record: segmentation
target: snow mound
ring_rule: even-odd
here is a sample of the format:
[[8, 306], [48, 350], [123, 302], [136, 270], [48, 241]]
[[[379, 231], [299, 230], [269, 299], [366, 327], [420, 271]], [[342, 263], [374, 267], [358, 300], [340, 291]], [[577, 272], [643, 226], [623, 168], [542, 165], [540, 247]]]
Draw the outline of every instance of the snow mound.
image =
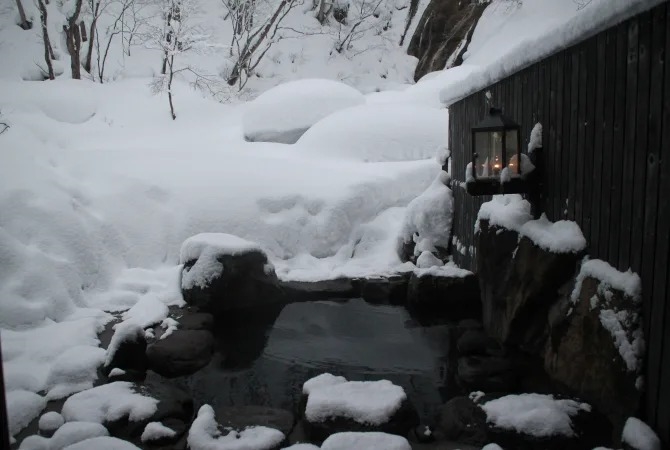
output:
[[46, 396], [48, 400], [60, 399], [77, 392], [92, 388], [94, 381], [98, 378], [97, 369], [103, 363], [105, 356], [105, 350], [101, 348], [91, 346], [77, 345], [67, 350], [58, 356], [51, 367], [46, 383], [48, 391]]
[[382, 449], [387, 450], [411, 450], [410, 444], [404, 437], [380, 432], [344, 432], [331, 435], [322, 444], [321, 450], [378, 450]]
[[62, 409], [62, 414], [67, 421], [85, 421], [99, 423], [114, 421], [127, 416], [129, 421], [139, 421], [150, 417], [157, 409], [158, 400], [139, 394], [134, 391], [132, 383], [119, 381], [96, 387], [76, 394], [66, 400]]
[[64, 448], [63, 450], [93, 450], [91, 449], [100, 450], [140, 450], [138, 447], [126, 441], [113, 437], [106, 437], [97, 437], [79, 442]]
[[48, 432], [55, 431], [65, 423], [64, 419], [60, 413], [54, 411], [45, 413], [41, 416], [38, 423], [38, 427], [40, 431], [44, 431]]
[[100, 424], [88, 422], [74, 422], [67, 422], [58, 429], [51, 438], [45, 438], [41, 436], [34, 435], [28, 437], [21, 442], [20, 450], [60, 450], [79, 442], [98, 437], [109, 436], [108, 430]]
[[480, 450], [504, 450], [499, 445], [494, 443], [491, 443], [486, 445]]
[[262, 426], [249, 427], [241, 431], [230, 430], [227, 434], [223, 435], [219, 430], [212, 407], [204, 404], [199, 410], [196, 418], [190, 428], [187, 441], [190, 450], [266, 450], [274, 448], [280, 444], [285, 438], [284, 434], [278, 430]]
[[538, 437], [546, 437], [561, 435], [571, 437], [575, 435], [572, 427], [571, 416], [575, 415], [580, 411], [591, 411], [590, 405], [566, 399], [557, 400], [551, 395], [529, 393], [531, 394], [508, 395], [479, 405], [487, 415], [487, 422], [497, 427], [514, 431]]
[[236, 236], [223, 233], [202, 233], [188, 239], [183, 243], [180, 253], [180, 263], [183, 264], [196, 260], [193, 266], [183, 272], [181, 284], [183, 289], [190, 289], [196, 286], [203, 288], [209, 285], [211, 281], [221, 274], [224, 266], [216, 259], [222, 255], [234, 255], [246, 253], [253, 251], [262, 251], [259, 245]]
[[548, 251], [556, 253], [576, 253], [580, 252], [586, 248], [587, 243], [580, 228], [575, 222], [563, 220], [555, 222], [550, 222], [544, 213], [539, 219], [526, 222], [519, 230], [520, 236], [526, 236], [538, 246]]
[[302, 393], [306, 395], [309, 395], [315, 390], [329, 386], [340, 384], [347, 382], [346, 378], [340, 376], [336, 376], [329, 373], [323, 373], [306, 381], [303, 385]]
[[116, 353], [121, 345], [126, 342], [132, 342], [143, 341], [145, 340], [145, 336], [143, 327], [133, 322], [122, 322], [114, 326], [114, 334], [111, 339], [107, 349], [104, 364], [106, 368], [111, 364]]
[[452, 224], [453, 204], [453, 194], [451, 190], [446, 184], [449, 178], [448, 174], [442, 171], [429, 187], [421, 194], [409, 203], [399, 239], [400, 245], [413, 241], [415, 242], [414, 252], [415, 256], [420, 256], [424, 252], [437, 252], [437, 247], [442, 248], [445, 252], [448, 247]]
[[623, 292], [636, 302], [641, 302], [641, 280], [638, 274], [629, 269], [628, 271], [624, 272], [619, 271], [615, 268], [605, 261], [597, 259], [590, 259], [582, 263], [572, 295], [573, 302], [576, 299], [581, 289], [581, 284], [586, 277], [591, 277], [601, 281], [604, 288], [612, 288]]
[[421, 160], [434, 157], [438, 149], [446, 142], [447, 114], [445, 110], [409, 105], [366, 105], [354, 107], [332, 114], [311, 127], [296, 143], [300, 152], [315, 156], [342, 158], [365, 162]]
[[46, 399], [37, 394], [23, 390], [16, 390], [7, 392], [6, 397], [8, 417], [9, 434], [14, 435], [30, 423], [46, 407]]
[[644, 422], [634, 417], [629, 417], [626, 422], [622, 434], [622, 443], [630, 445], [633, 448], [637, 450], [661, 450], [661, 444], [660, 440], [653, 430]]
[[343, 417], [351, 419], [362, 424], [380, 425], [389, 421], [392, 416], [401, 406], [407, 397], [402, 387], [395, 385], [387, 380], [361, 382], [359, 381], [334, 382], [312, 385], [308, 387], [309, 394], [305, 411], [306, 418], [312, 422], [323, 422], [330, 418]]
[[319, 447], [315, 445], [307, 443], [298, 443], [282, 449], [283, 450], [319, 450]]
[[488, 220], [490, 226], [497, 226], [516, 231], [520, 230], [525, 223], [532, 219], [530, 212], [530, 203], [525, 200], [518, 194], [509, 194], [507, 195], [497, 195], [493, 196], [492, 200], [482, 204], [478, 213], [477, 220], [475, 226], [475, 231], [479, 232], [479, 224], [481, 220]]
[[290, 144], [295, 143], [306, 130], [323, 118], [339, 110], [365, 103], [365, 97], [357, 90], [345, 84], [335, 81], [323, 79], [303, 79], [282, 84], [266, 91], [246, 106], [243, 118], [244, 138], [249, 141], [263, 141]]
[[164, 438], [169, 438], [175, 436], [176, 432], [172, 429], [164, 425], [160, 422], [149, 422], [146, 426], [141, 436], [141, 440], [143, 443], [158, 440]]

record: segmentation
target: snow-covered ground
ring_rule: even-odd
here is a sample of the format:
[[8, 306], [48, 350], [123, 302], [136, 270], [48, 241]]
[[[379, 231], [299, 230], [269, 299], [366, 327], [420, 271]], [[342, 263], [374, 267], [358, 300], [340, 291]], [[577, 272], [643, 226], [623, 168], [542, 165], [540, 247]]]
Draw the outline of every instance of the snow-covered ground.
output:
[[[406, 18], [405, 1], [384, 2], [385, 30], [370, 28], [347, 53], [333, 52], [333, 23], [325, 34], [312, 32], [318, 25], [308, 4], [293, 10], [285, 25], [305, 32], [300, 38], [281, 40], [272, 48], [242, 95], [229, 90], [217, 92], [218, 103], [179, 78], [173, 89], [178, 119], [171, 121], [165, 96], [152, 96], [149, 85], [160, 67], [161, 53], [146, 46], [132, 47], [132, 56], [123, 53], [119, 40], [112, 43], [105, 84], [67, 79], [70, 67], [60, 31], [63, 19], [58, 1], [49, 5], [50, 31], [59, 79], [48, 82], [36, 81], [44, 64], [38, 17], [32, 2], [23, 1], [35, 26], [27, 32], [17, 27], [14, 1], [0, 6], [0, 120], [11, 127], [0, 135], [0, 322], [11, 431], [14, 435], [43, 409], [46, 398], [60, 398], [91, 387], [98, 366], [106, 360], [96, 335], [110, 319], [108, 312], [124, 312], [123, 318], [143, 326], [162, 321], [169, 305], [180, 304], [178, 277], [179, 248], [186, 238], [202, 232], [227, 232], [258, 243], [268, 254], [281, 278], [306, 280], [386, 273], [414, 268], [398, 261], [396, 246], [409, 202], [430, 186], [441, 170], [434, 157], [447, 141], [447, 116], [440, 99], [455, 97], [472, 83], [472, 76], [500, 63], [507, 54], [550, 29], [537, 24], [550, 21], [552, 27], [564, 26], [579, 15], [593, 16], [607, 1], [595, 0], [579, 11], [573, 2], [525, 0], [519, 8], [494, 0], [476, 30], [464, 66], [428, 76], [410, 87], [415, 62], [398, 43]], [[365, 102], [344, 115], [342, 110], [324, 118], [295, 145], [245, 142], [242, 124], [249, 105], [240, 101], [285, 81], [309, 77], [343, 81], [365, 95]], [[198, 19], [216, 43], [227, 42], [230, 29], [222, 22], [219, 1], [201, 1]], [[183, 62], [218, 76], [225, 70], [227, 49], [216, 45], [204, 54], [183, 55]], [[410, 34], [428, 1], [422, 0]], [[277, 113], [292, 114], [280, 105], [270, 105]], [[101, 18], [101, 30], [111, 23], [110, 17]]]

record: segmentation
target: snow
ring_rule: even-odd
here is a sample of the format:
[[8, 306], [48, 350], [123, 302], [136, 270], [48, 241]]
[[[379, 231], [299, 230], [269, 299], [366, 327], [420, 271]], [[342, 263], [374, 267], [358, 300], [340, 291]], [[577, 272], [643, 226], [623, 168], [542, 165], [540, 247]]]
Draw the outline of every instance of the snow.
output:
[[589, 259], [582, 263], [575, 287], [572, 294], [572, 300], [575, 301], [581, 289], [581, 283], [587, 276], [601, 281], [604, 286], [613, 289], [621, 291], [637, 303], [641, 302], [641, 280], [638, 274], [629, 269], [628, 271], [624, 272], [619, 271], [615, 268], [605, 261], [597, 259]]
[[249, 427], [241, 431], [229, 430], [225, 435], [219, 431], [212, 407], [204, 404], [199, 410], [196, 418], [190, 428], [187, 441], [190, 450], [268, 450], [274, 448], [286, 438], [282, 432], [274, 429], [262, 426]]
[[158, 400], [136, 393], [131, 382], [117, 381], [90, 389], [73, 395], [66, 400], [62, 409], [62, 413], [66, 421], [87, 421], [101, 424], [107, 422], [116, 420], [127, 416], [129, 421], [139, 421], [150, 417], [157, 409]]
[[489, 443], [491, 444], [487, 444], [480, 450], [504, 450], [499, 445], [494, 443]]
[[541, 123], [536, 123], [531, 131], [528, 145], [527, 152], [530, 156], [538, 148], [542, 148], [542, 135], [543, 129]]
[[448, 174], [442, 171], [424, 192], [409, 203], [400, 236], [400, 245], [414, 240], [415, 244], [414, 253], [418, 256], [426, 251], [436, 252], [438, 247], [444, 249], [448, 248], [452, 222], [453, 208], [453, 195], [451, 190], [446, 184], [449, 178]]
[[40, 431], [44, 431], [51, 432], [56, 430], [63, 425], [65, 421], [61, 414], [55, 411], [51, 411], [46, 413], [41, 416], [39, 420], [38, 425]]
[[122, 376], [126, 374], [125, 370], [117, 368], [113, 368], [109, 373], [108, 376], [110, 379], [116, 377]]
[[173, 333], [174, 331], [178, 329], [178, 322], [175, 320], [171, 318], [165, 318], [161, 323], [161, 327], [165, 329], [163, 333], [160, 337], [160, 339], [163, 339], [167, 337]]
[[532, 220], [530, 213], [530, 203], [517, 194], [493, 196], [492, 200], [481, 205], [475, 227], [478, 233], [480, 220], [488, 220], [490, 226], [502, 227], [519, 233], [520, 237], [524, 236], [528, 238], [536, 245], [548, 251], [556, 253], [579, 253], [586, 248], [586, 240], [578, 225], [571, 221], [564, 221], [550, 222], [544, 213], [538, 220]]
[[389, 450], [411, 450], [410, 444], [404, 437], [380, 432], [341, 432], [330, 436], [322, 443], [321, 450], [349, 450], [353, 449], [360, 450], [376, 450], [380, 449]]
[[537, 245], [546, 250], [555, 253], [578, 253], [582, 251], [586, 248], [587, 243], [578, 225], [572, 221], [564, 221], [550, 222], [544, 213], [538, 220], [531, 220], [527, 222], [518, 230], [521, 236], [527, 237]]
[[330, 158], [344, 158], [362, 162], [407, 161], [433, 158], [446, 141], [447, 117], [445, 110], [409, 105], [364, 105], [350, 108], [331, 114], [311, 127], [296, 143], [296, 150], [301, 154]]
[[172, 429], [164, 425], [160, 422], [149, 422], [146, 426], [141, 436], [141, 442], [149, 442], [161, 439], [175, 436], [176, 432]]
[[475, 230], [479, 232], [479, 222], [482, 220], [488, 220], [490, 226], [496, 226], [506, 228], [510, 230], [519, 231], [523, 225], [532, 219], [530, 212], [530, 204], [518, 194], [509, 194], [505, 195], [496, 195], [489, 201], [482, 204], [478, 212]]
[[195, 264], [183, 272], [181, 284], [183, 289], [190, 289], [196, 286], [203, 288], [207, 286], [211, 281], [220, 276], [223, 270], [223, 265], [216, 259], [222, 255], [234, 255], [246, 253], [253, 251], [262, 251], [258, 244], [243, 239], [233, 235], [222, 233], [201, 233], [186, 240], [181, 247], [180, 256], [180, 263], [184, 264], [191, 261], [196, 260]]
[[[473, 33], [468, 49], [463, 56], [462, 71], [468, 71], [469, 75], [465, 82], [462, 77], [451, 79], [445, 77], [439, 99], [445, 104], [449, 105], [502, 79], [545, 57], [654, 6], [662, 0], [591, 0], [580, 7], [574, 2], [557, 2], [553, 0], [526, 0], [518, 3], [514, 2], [493, 1], [485, 10]], [[454, 69], [449, 69], [442, 72], [446, 75]]]
[[252, 141], [267, 141], [294, 144], [304, 132], [320, 120], [339, 110], [365, 103], [365, 97], [357, 90], [343, 83], [324, 79], [303, 79], [285, 83], [264, 92], [246, 106], [243, 118], [243, 127], [245, 139]]
[[[626, 365], [628, 371], [635, 372], [639, 371], [641, 367], [645, 348], [645, 344], [641, 329], [639, 327], [639, 319], [627, 311], [616, 311], [612, 309], [601, 309], [599, 316], [602, 326], [608, 331], [614, 340], [614, 344]], [[633, 336], [629, 337], [630, 333]]]
[[440, 267], [444, 265], [444, 262], [443, 262], [435, 256], [429, 251], [423, 251], [418, 257], [416, 262], [416, 266], [420, 269], [428, 269], [432, 267]]
[[413, 271], [414, 274], [419, 277], [427, 276], [455, 278], [463, 278], [472, 275], [471, 271], [457, 267], [451, 260], [442, 266], [434, 266], [427, 268], [418, 268]]
[[19, 450], [36, 450], [37, 448], [47, 450], [61, 450], [73, 444], [93, 438], [98, 437], [108, 436], [109, 434], [106, 428], [100, 424], [88, 422], [67, 422], [57, 429], [51, 438], [46, 438], [36, 435], [30, 436], [23, 440]]
[[307, 443], [298, 443], [300, 444], [295, 444], [288, 447], [283, 448], [283, 450], [319, 450], [319, 447], [315, 445]]
[[138, 447], [126, 441], [113, 437], [108, 437], [97, 437], [79, 442], [64, 448], [63, 450], [87, 450], [91, 449], [102, 450], [140, 450]]
[[309, 387], [309, 392], [305, 412], [306, 418], [312, 422], [322, 422], [330, 418], [343, 417], [351, 419], [362, 424], [380, 425], [388, 421], [401, 406], [407, 397], [402, 387], [395, 385], [387, 380], [361, 382], [357, 381], [350, 381]]
[[346, 378], [342, 376], [336, 376], [329, 373], [323, 373], [308, 380], [303, 384], [302, 393], [305, 395], [309, 395], [313, 392], [319, 389], [340, 384], [347, 382]]
[[658, 450], [662, 449], [660, 440], [651, 428], [644, 422], [634, 417], [629, 417], [624, 426], [622, 434], [622, 443], [628, 444], [632, 448], [636, 450]]
[[529, 393], [531, 394], [508, 395], [479, 405], [487, 415], [487, 422], [497, 427], [539, 437], [546, 437], [561, 435], [570, 437], [575, 435], [572, 427], [571, 416], [575, 415], [580, 411], [590, 411], [591, 407], [587, 404], [565, 399], [557, 400], [551, 395]]
[[107, 349], [104, 364], [106, 368], [111, 364], [116, 353], [121, 345], [127, 342], [141, 342], [145, 340], [144, 330], [142, 326], [132, 322], [122, 322], [114, 326], [114, 332]]
[[6, 392], [9, 434], [14, 435], [27, 425], [29, 424], [32, 419], [36, 418], [46, 405], [46, 399], [35, 393], [23, 390], [14, 390]]

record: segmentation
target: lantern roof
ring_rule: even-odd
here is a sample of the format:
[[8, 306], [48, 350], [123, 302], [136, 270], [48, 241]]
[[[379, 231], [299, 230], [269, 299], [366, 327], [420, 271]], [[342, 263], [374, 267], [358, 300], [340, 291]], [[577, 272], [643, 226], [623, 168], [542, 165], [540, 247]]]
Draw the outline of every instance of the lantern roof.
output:
[[490, 108], [489, 113], [485, 118], [476, 125], [472, 127], [472, 131], [501, 131], [509, 129], [519, 129], [520, 125], [510, 118], [502, 114], [502, 110], [495, 108]]

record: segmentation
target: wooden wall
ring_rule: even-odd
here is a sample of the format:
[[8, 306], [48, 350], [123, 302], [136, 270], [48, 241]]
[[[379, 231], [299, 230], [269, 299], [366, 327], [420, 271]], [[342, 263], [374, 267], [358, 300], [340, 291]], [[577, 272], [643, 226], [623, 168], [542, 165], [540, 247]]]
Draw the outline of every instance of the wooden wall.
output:
[[466, 165], [471, 158], [470, 127], [479, 121], [486, 113], [485, 91], [491, 91], [494, 105], [519, 122], [526, 143], [534, 123], [542, 122], [546, 174], [544, 210], [551, 221], [566, 219], [579, 223], [588, 242], [590, 256], [604, 260], [623, 271], [631, 269], [641, 275], [643, 284], [644, 318], [648, 349], [645, 415], [647, 421], [655, 427], [666, 443], [670, 443], [670, 230], [670, 63], [665, 64], [666, 55], [670, 50], [670, 5], [666, 2], [655, 8], [549, 57], [497, 83], [450, 106], [449, 138], [455, 189], [454, 243], [455, 261], [462, 267], [475, 271], [474, 226], [479, 206], [491, 197], [470, 197], [462, 187]]

